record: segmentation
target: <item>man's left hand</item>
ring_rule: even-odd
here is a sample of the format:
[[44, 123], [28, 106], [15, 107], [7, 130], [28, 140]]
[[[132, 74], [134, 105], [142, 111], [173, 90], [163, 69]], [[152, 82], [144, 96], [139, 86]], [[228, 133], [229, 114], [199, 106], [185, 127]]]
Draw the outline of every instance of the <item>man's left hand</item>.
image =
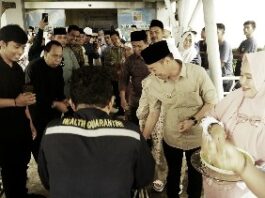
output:
[[54, 101], [52, 107], [53, 108], [55, 108], [59, 111], [63, 113], [67, 112], [68, 110], [67, 106], [68, 108], [69, 105], [64, 101]]
[[181, 122], [179, 122], [179, 124], [177, 126], [178, 131], [182, 133], [183, 132], [188, 132], [192, 127], [194, 123], [194, 121], [192, 120], [185, 120]]

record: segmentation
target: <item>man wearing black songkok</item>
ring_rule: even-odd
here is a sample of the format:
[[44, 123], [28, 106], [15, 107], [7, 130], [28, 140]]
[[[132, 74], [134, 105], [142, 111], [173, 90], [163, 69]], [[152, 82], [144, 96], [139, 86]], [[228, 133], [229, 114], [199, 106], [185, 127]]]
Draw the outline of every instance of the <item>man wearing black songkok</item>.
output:
[[[140, 96], [141, 98], [142, 87], [141, 83], [144, 78], [148, 76], [149, 72], [145, 63], [142, 58], [140, 52], [148, 46], [147, 41], [147, 37], [146, 33], [143, 29], [142, 31], [135, 31], [131, 33], [131, 41], [133, 48], [134, 53], [130, 56], [129, 56], [124, 65], [124, 67], [121, 74], [119, 85], [120, 94], [121, 100], [121, 104], [124, 110], [126, 110], [126, 116], [128, 120], [134, 122], [135, 124], [139, 125], [139, 121], [136, 116], [136, 111], [138, 107]], [[132, 84], [132, 90], [129, 96], [130, 99], [128, 104], [127, 100], [126, 102], [125, 93], [126, 89], [129, 84], [131, 78]]]
[[159, 20], [155, 19], [153, 19], [150, 24], [149, 30], [150, 32], [150, 38], [152, 43], [155, 43], [162, 40], [163, 38], [164, 31], [164, 27], [163, 23]]
[[143, 50], [141, 54], [146, 63], [149, 70], [155, 74], [150, 76], [147, 83], [148, 87], [144, 87], [143, 90], [148, 88], [149, 98], [149, 114], [147, 118], [143, 132], [144, 137], [148, 138], [152, 132], [157, 122], [162, 108], [165, 113], [163, 125], [163, 149], [168, 165], [167, 188], [167, 197], [178, 198], [183, 153], [185, 153], [188, 169], [188, 182], [187, 193], [189, 197], [196, 198], [201, 198], [202, 182], [202, 176], [195, 170], [191, 164], [191, 157], [193, 153], [199, 149], [201, 144], [202, 130], [198, 123], [205, 113], [211, 110], [214, 105], [217, 101], [217, 96], [214, 86], [205, 70], [202, 68], [190, 63], [184, 63], [173, 53], [177, 51], [175, 46], [166, 41], [161, 41], [150, 45], [147, 49]]

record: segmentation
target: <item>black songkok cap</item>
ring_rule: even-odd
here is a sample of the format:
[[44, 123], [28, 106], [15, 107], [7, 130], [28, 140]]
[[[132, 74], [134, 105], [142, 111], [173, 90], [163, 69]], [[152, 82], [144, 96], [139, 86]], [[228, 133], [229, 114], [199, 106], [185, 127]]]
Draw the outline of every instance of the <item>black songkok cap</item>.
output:
[[110, 35], [111, 31], [109, 30], [105, 30], [104, 33], [104, 35]]
[[139, 31], [137, 31], [131, 32], [131, 41], [141, 41], [141, 40], [145, 41], [147, 38], [146, 32], [143, 30]]
[[83, 28], [78, 29], [80, 30], [80, 34], [85, 34], [84, 30], [83, 29]]
[[171, 53], [169, 49], [166, 41], [160, 41], [158, 42], [153, 44], [148, 47], [141, 52], [141, 56], [142, 56], [145, 62], [145, 63], [149, 65], [154, 63], [164, 58]]
[[164, 27], [163, 23], [159, 20], [153, 19], [150, 24], [150, 28], [153, 27], [161, 27], [159, 28], [164, 29]]
[[56, 27], [58, 28], [54, 28], [53, 33], [53, 35], [66, 35], [66, 29], [63, 27]]

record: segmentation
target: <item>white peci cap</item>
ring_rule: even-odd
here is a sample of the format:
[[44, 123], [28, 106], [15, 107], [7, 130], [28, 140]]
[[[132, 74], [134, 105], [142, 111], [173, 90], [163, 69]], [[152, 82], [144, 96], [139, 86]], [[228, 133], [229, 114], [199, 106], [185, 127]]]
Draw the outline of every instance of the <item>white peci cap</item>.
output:
[[93, 33], [91, 28], [89, 27], [85, 27], [83, 30], [86, 35], [92, 35]]

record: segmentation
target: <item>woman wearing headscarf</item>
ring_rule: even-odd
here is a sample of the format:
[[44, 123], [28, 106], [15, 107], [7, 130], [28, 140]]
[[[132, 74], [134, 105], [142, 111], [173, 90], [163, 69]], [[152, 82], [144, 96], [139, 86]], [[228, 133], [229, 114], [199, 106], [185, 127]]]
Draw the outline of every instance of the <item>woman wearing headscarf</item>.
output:
[[[246, 54], [243, 59], [241, 70], [241, 75], [240, 82], [242, 87], [233, 92], [222, 100], [215, 108], [211, 115], [215, 118], [223, 123], [228, 138], [235, 146], [244, 150], [250, 154], [254, 159], [257, 165], [265, 165], [265, 151], [264, 147], [265, 143], [265, 51], [255, 53]], [[218, 197], [219, 198], [250, 198], [255, 197], [243, 182], [237, 182], [228, 184], [220, 183], [209, 178], [204, 178], [204, 193], [206, 198]]]
[[196, 50], [195, 43], [195, 35], [193, 31], [187, 31], [186, 33], [185, 31], [181, 37], [181, 39], [178, 48], [181, 55], [184, 63], [191, 63], [199, 65], [201, 65], [201, 59], [197, 49]]

